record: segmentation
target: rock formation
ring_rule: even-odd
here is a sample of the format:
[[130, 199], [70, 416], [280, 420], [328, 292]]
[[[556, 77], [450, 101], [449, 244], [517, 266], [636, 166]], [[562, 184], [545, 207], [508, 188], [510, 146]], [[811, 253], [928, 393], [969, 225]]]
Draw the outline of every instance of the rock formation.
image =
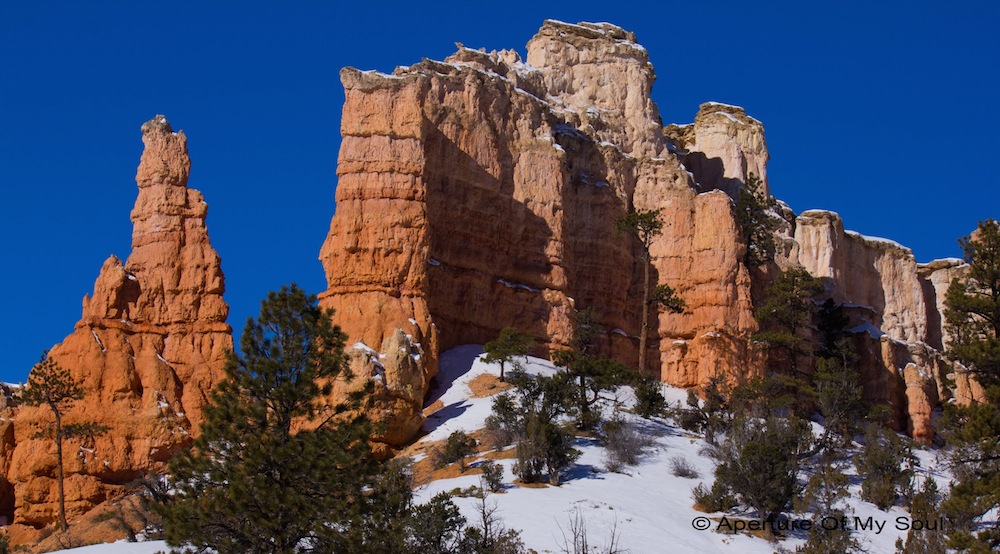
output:
[[[755, 274], [741, 263], [745, 248], [732, 211], [733, 201], [751, 173], [758, 175], [769, 194], [764, 126], [736, 106], [704, 103], [692, 124], [663, 126], [650, 94], [655, 76], [647, 54], [631, 33], [613, 25], [548, 21], [528, 44], [526, 62], [514, 51], [487, 52], [463, 47], [442, 62], [428, 60], [387, 74], [346, 68], [340, 73], [345, 92], [335, 214], [320, 254], [329, 283], [320, 303], [337, 311], [336, 320], [359, 346], [358, 361], [370, 375], [395, 374], [395, 382], [406, 383], [405, 401], [382, 401], [380, 415], [405, 423], [386, 442], [399, 445], [420, 426], [414, 398], [424, 394], [437, 370], [437, 353], [461, 343], [486, 343], [508, 324], [529, 331], [540, 341], [539, 354], [567, 343], [574, 309], [595, 308], [608, 332], [603, 338], [605, 351], [632, 363], [636, 362], [641, 289], [637, 245], [614, 231], [613, 220], [630, 209], [660, 209], [666, 226], [651, 248], [655, 282], [672, 285], [689, 306], [683, 314], [660, 313], [652, 324], [648, 370], [675, 386], [696, 387], [721, 370], [748, 375], [761, 370], [761, 358], [747, 340], [757, 327], [752, 314], [751, 283], [758, 292], [778, 267], [803, 266], [826, 283], [831, 297], [849, 307], [863, 361], [866, 397], [892, 406], [899, 425], [926, 442], [932, 435], [930, 412], [951, 394], [944, 378], [954, 371], [939, 353], [945, 339], [941, 323], [943, 289], [960, 268], [954, 261], [918, 266], [909, 249], [845, 230], [837, 214], [812, 210], [797, 216], [780, 202], [777, 211], [784, 220], [777, 268]], [[379, 360], [396, 351], [421, 354], [388, 372]], [[382, 344], [383, 356], [369, 348]]]
[[[179, 449], [187, 446], [197, 431], [208, 392], [221, 378], [227, 351], [233, 347], [219, 256], [209, 243], [205, 222], [207, 206], [200, 192], [187, 188], [190, 165], [185, 134], [173, 131], [162, 115], [142, 125], [143, 151], [136, 179], [140, 191], [130, 218], [133, 223], [132, 252], [124, 264], [114, 255], [106, 260], [95, 283], [93, 294], [83, 298], [83, 315], [72, 334], [48, 353], [86, 389], [85, 397], [65, 414], [64, 422], [89, 421], [109, 427], [108, 433], [85, 442], [68, 441], [65, 450], [67, 512], [70, 518], [123, 491], [123, 486], [145, 471], [164, 471], [166, 461]], [[5, 507], [15, 523], [39, 527], [56, 519], [55, 448], [51, 440], [33, 438], [36, 431], [52, 419], [48, 408], [18, 407], [12, 425], [5, 421], [0, 449], [0, 472], [12, 486], [16, 498]]]
[[337, 210], [321, 254], [329, 285], [320, 303], [337, 311], [336, 319], [353, 339], [374, 347], [402, 328], [425, 352], [419, 370], [425, 391], [436, 370], [436, 353], [459, 344], [489, 341], [507, 324], [533, 332], [545, 350], [565, 344], [570, 333], [573, 309], [593, 307], [611, 332], [604, 338], [609, 348], [623, 358], [636, 358], [640, 289], [637, 245], [614, 231], [614, 220], [629, 209], [663, 209], [666, 227], [652, 247], [655, 280], [674, 286], [689, 304], [684, 315], [662, 314], [655, 323], [651, 370], [677, 384], [698, 385], [722, 363], [733, 367], [749, 360], [744, 337], [754, 326], [748, 293], [749, 275], [741, 263], [743, 248], [725, 193], [698, 194], [695, 182], [670, 149], [650, 95], [654, 75], [647, 54], [630, 33], [609, 24], [572, 25], [549, 21], [528, 45], [527, 65], [514, 51], [486, 52], [463, 48], [443, 62], [425, 61], [390, 75], [346, 69], [340, 74], [346, 91], [338, 172]]

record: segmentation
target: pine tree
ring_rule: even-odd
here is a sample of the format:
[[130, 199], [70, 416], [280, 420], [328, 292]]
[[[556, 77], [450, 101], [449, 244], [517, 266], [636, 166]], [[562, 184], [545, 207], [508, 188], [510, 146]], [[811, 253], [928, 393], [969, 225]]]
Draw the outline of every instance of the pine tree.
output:
[[859, 475], [862, 479], [861, 498], [874, 504], [884, 511], [894, 505], [898, 497], [907, 490], [913, 473], [912, 468], [916, 461], [913, 456], [909, 441], [873, 422], [865, 433], [865, 445], [856, 457], [855, 464]]
[[593, 429], [600, 420], [600, 413], [593, 408], [602, 398], [602, 393], [613, 389], [629, 380], [630, 376], [628, 369], [619, 362], [597, 354], [595, 340], [600, 328], [596, 314], [591, 308], [575, 313], [574, 318], [574, 331], [571, 343], [572, 349], [556, 350], [552, 355], [552, 362], [561, 369], [556, 381], [564, 384], [563, 388], [570, 414], [575, 418], [578, 429]]
[[762, 420], [755, 418], [736, 418], [718, 451], [719, 463], [715, 470], [716, 484], [712, 486], [722, 491], [730, 491], [738, 497], [742, 503], [755, 509], [760, 520], [773, 521], [788, 506], [797, 491], [798, 456], [806, 449], [809, 441], [808, 425], [802, 420], [792, 417], [787, 418], [768, 415]]
[[763, 304], [755, 310], [755, 317], [763, 330], [753, 336], [753, 340], [784, 353], [787, 362], [791, 365], [791, 369], [795, 370], [798, 357], [807, 353], [804, 338], [799, 334], [800, 330], [808, 325], [815, 309], [813, 298], [824, 291], [823, 283], [802, 268], [789, 268], [782, 271], [765, 293], [766, 298]]
[[740, 191], [735, 208], [736, 220], [741, 229], [747, 247], [744, 259], [745, 265], [749, 267], [758, 267], [773, 260], [776, 248], [774, 233], [778, 226], [779, 220], [769, 213], [774, 204], [774, 199], [765, 195], [762, 189], [762, 183], [756, 175], [751, 173], [748, 177], [745, 185]]
[[59, 525], [65, 531], [68, 527], [65, 510], [63, 442], [68, 439], [86, 437], [93, 437], [107, 431], [106, 427], [87, 422], [81, 422], [67, 425], [63, 423], [63, 417], [76, 401], [83, 398], [84, 390], [72, 377], [68, 370], [63, 368], [45, 352], [30, 373], [27, 385], [21, 397], [21, 402], [28, 406], [47, 406], [52, 412], [54, 420], [50, 426], [38, 432], [36, 436], [52, 438], [55, 442], [57, 457], [57, 478]]
[[651, 259], [649, 249], [655, 237], [662, 233], [663, 223], [660, 218], [661, 210], [640, 210], [627, 213], [616, 220], [615, 225], [619, 232], [631, 235], [638, 239], [642, 249], [641, 258], [643, 262], [643, 290], [638, 365], [640, 372], [645, 371], [646, 350], [648, 338], [649, 312], [651, 307], [663, 307], [675, 313], [682, 313], [685, 305], [682, 299], [678, 297], [672, 288], [664, 284], [658, 284], [651, 290], [650, 285]]
[[950, 357], [965, 364], [984, 386], [1000, 385], [1000, 223], [992, 219], [980, 223], [975, 233], [959, 240], [963, 253], [963, 257], [969, 268], [965, 278], [953, 280], [946, 294], [945, 305], [946, 327], [951, 337], [947, 350]]
[[984, 515], [1000, 508], [1000, 223], [991, 218], [980, 223], [974, 234], [959, 239], [965, 261], [969, 268], [965, 278], [953, 280], [947, 292], [945, 317], [950, 339], [946, 353], [953, 359], [965, 365], [985, 388], [986, 397], [984, 402], [966, 406], [947, 404], [941, 426], [942, 434], [952, 449], [950, 460], [956, 480], [947, 499], [942, 504], [942, 509], [956, 525], [950, 537], [950, 547], [973, 550], [1000, 548], [1000, 523], [983, 524]]
[[500, 374], [499, 378], [500, 382], [505, 382], [505, 364], [517, 364], [517, 359], [527, 355], [535, 345], [532, 337], [512, 326], [502, 328], [498, 338], [485, 344], [484, 348], [486, 355], [482, 358], [485, 363], [500, 363]]
[[213, 392], [204, 413], [205, 421], [192, 449], [177, 456], [170, 464], [173, 500], [161, 507], [168, 544], [221, 553], [291, 553], [307, 550], [333, 552], [366, 552], [367, 528], [383, 512], [397, 512], [384, 492], [379, 467], [367, 443], [371, 428], [360, 416], [350, 416], [346, 410], [356, 406], [356, 402], [333, 406], [323, 402], [335, 377], [349, 378], [343, 351], [346, 336], [331, 321], [332, 312], [318, 309], [315, 298], [293, 285], [267, 295], [258, 318], [248, 320], [241, 341], [242, 356], [230, 355], [224, 379]]

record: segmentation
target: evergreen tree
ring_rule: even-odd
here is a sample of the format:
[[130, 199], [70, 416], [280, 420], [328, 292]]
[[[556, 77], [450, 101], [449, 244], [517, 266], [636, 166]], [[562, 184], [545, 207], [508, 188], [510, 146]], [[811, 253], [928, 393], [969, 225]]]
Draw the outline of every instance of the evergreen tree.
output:
[[920, 529], [913, 525], [908, 531], [905, 543], [900, 539], [896, 541], [896, 554], [943, 554], [947, 552], [946, 529], [942, 529], [938, 523], [941, 519], [941, 513], [939, 507], [941, 496], [937, 485], [934, 479], [929, 476], [924, 479], [920, 490], [915, 493], [910, 506], [910, 521], [928, 522], [928, 528], [932, 525], [936, 528]]
[[[798, 511], [812, 513], [818, 521], [824, 518], [841, 518], [846, 514], [841, 508], [841, 501], [850, 496], [848, 488], [849, 480], [832, 456], [828, 452], [822, 456], [819, 466], [808, 481], [799, 503]], [[850, 529], [839, 526], [830, 529], [818, 524], [810, 528], [807, 542], [794, 551], [799, 554], [841, 554], [857, 552], [864, 552], [859, 542], [853, 537]]]
[[786, 361], [795, 371], [798, 357], [809, 352], [805, 347], [805, 340], [798, 332], [809, 325], [815, 309], [813, 298], [824, 291], [824, 284], [802, 268], [790, 268], [781, 271], [771, 286], [766, 290], [764, 303], [755, 310], [755, 316], [762, 330], [751, 338], [755, 341], [784, 353]]
[[916, 463], [909, 442], [892, 431], [887, 431], [879, 424], [871, 423], [865, 434], [865, 445], [857, 456], [855, 464], [859, 475], [862, 479], [861, 498], [874, 504], [884, 511], [893, 506], [900, 495], [906, 493], [913, 473], [912, 468]]
[[356, 398], [348, 405], [330, 406], [322, 401], [331, 391], [330, 381], [339, 376], [349, 378], [343, 351], [346, 336], [331, 321], [332, 312], [317, 308], [316, 298], [293, 285], [267, 295], [258, 318], [248, 320], [241, 341], [242, 356], [230, 355], [224, 380], [213, 391], [204, 412], [205, 421], [192, 449], [177, 456], [170, 464], [173, 500], [161, 507], [168, 545], [221, 553], [368, 552], [366, 526], [385, 513], [397, 513], [400, 502], [387, 494], [378, 464], [367, 443], [371, 428], [360, 416], [349, 416], [345, 411], [357, 405]]
[[52, 424], [36, 433], [36, 437], [47, 437], [53, 439], [56, 447], [57, 461], [57, 484], [59, 525], [62, 530], [68, 529], [65, 509], [63, 441], [69, 439], [94, 436], [107, 431], [106, 427], [87, 422], [83, 422], [67, 425], [63, 423], [63, 417], [76, 401], [83, 398], [84, 390], [72, 377], [68, 370], [63, 368], [45, 352], [29, 374], [28, 382], [21, 396], [21, 402], [28, 406], [46, 406], [51, 410], [54, 420]]
[[773, 521], [789, 505], [797, 491], [797, 476], [799, 456], [809, 444], [809, 427], [804, 421], [793, 417], [786, 418], [769, 415], [763, 419], [741, 417], [736, 419], [717, 452], [719, 463], [715, 470], [716, 482], [713, 486], [720, 495], [725, 491], [730, 491], [744, 504], [755, 509], [760, 520]]
[[946, 327], [951, 337], [948, 347], [949, 356], [965, 364], [984, 386], [1000, 385], [1000, 223], [992, 219], [980, 223], [975, 233], [959, 240], [968, 269], [965, 278], [953, 280], [946, 294], [945, 305]]
[[[506, 420], [514, 417], [510, 424], [515, 428], [516, 444], [515, 450], [517, 458], [513, 471], [523, 482], [530, 483], [540, 481], [543, 473], [547, 473], [549, 483], [557, 486], [560, 482], [562, 472], [579, 457], [580, 452], [573, 447], [574, 435], [558, 422], [559, 416], [565, 413], [566, 381], [557, 377], [533, 377], [520, 374], [513, 380], [516, 386], [516, 407], [511, 414], [504, 415], [494, 414]], [[494, 408], [505, 406], [506, 402], [495, 403]]]
[[744, 262], [747, 267], [759, 267], [773, 260], [776, 248], [774, 232], [778, 227], [779, 219], [770, 213], [775, 203], [773, 197], [766, 196], [762, 188], [762, 183], [756, 175], [751, 173], [748, 177], [745, 185], [740, 191], [735, 208], [736, 220], [742, 232], [747, 248], [744, 258]]
[[564, 397], [579, 429], [593, 429], [600, 420], [600, 412], [593, 407], [602, 399], [602, 393], [613, 389], [629, 380], [630, 376], [628, 369], [621, 363], [597, 354], [595, 340], [600, 329], [596, 314], [593, 310], [588, 309], [576, 313], [574, 317], [574, 333], [571, 343], [572, 349], [554, 351], [551, 360], [562, 369], [557, 376], [557, 383], [563, 383]]
[[952, 449], [950, 460], [956, 480], [947, 499], [942, 503], [942, 509], [955, 525], [949, 546], [971, 550], [1000, 548], [1000, 525], [982, 523], [985, 515], [1000, 508], [1000, 224], [992, 218], [980, 223], [975, 233], [959, 240], [965, 261], [969, 268], [965, 278], [953, 280], [947, 292], [945, 318], [951, 339], [947, 347], [947, 355], [965, 365], [984, 387], [986, 395], [984, 402], [967, 406], [947, 404], [942, 422], [942, 434]]
[[516, 364], [518, 358], [525, 356], [530, 352], [534, 345], [534, 341], [530, 334], [523, 333], [513, 326], [507, 326], [502, 329], [497, 339], [486, 343], [484, 349], [486, 354], [482, 360], [487, 363], [500, 363], [500, 374], [499, 378], [500, 382], [505, 382], [505, 365], [510, 364]]
[[640, 372], [645, 371], [646, 350], [648, 338], [648, 325], [650, 306], [663, 307], [675, 313], [682, 313], [685, 305], [682, 299], [678, 297], [673, 289], [665, 284], [658, 284], [651, 291], [650, 284], [651, 259], [649, 249], [655, 237], [662, 233], [663, 223], [660, 218], [661, 210], [640, 210], [627, 213], [616, 220], [615, 225], [619, 232], [634, 236], [640, 243], [642, 250], [641, 258], [643, 262], [643, 289], [638, 367]]

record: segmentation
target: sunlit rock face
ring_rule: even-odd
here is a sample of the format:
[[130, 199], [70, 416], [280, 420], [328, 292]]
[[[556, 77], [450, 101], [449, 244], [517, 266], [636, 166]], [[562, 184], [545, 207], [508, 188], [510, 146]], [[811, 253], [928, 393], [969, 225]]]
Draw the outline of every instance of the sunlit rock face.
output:
[[[122, 492], [123, 486], [145, 471], [163, 472], [167, 461], [176, 451], [189, 445], [197, 430], [210, 389], [221, 379], [227, 353], [233, 346], [219, 256], [210, 244], [205, 223], [207, 206], [200, 192], [187, 187], [190, 165], [185, 134], [173, 131], [162, 115], [142, 125], [142, 138], [145, 145], [136, 179], [140, 191], [130, 218], [133, 223], [132, 252], [124, 263], [114, 255], [105, 260], [91, 294], [83, 298], [83, 314], [74, 331], [48, 353], [82, 385], [86, 395], [64, 415], [64, 423], [92, 422], [109, 427], [105, 434], [81, 441], [68, 441], [64, 452], [67, 513], [71, 518]], [[4, 427], [4, 443], [0, 449], [0, 473], [13, 488], [14, 502], [8, 503], [15, 523], [41, 527], [57, 519], [56, 455], [53, 440], [35, 438], [36, 431], [53, 420], [49, 407], [16, 407], [12, 424]]]
[[[781, 203], [777, 266], [752, 272], [742, 264], [745, 247], [732, 205], [752, 173], [770, 193], [764, 125], [736, 106], [703, 103], [692, 124], [664, 126], [650, 94], [655, 76], [648, 54], [632, 33], [613, 25], [547, 21], [528, 44], [526, 58], [510, 50], [487, 52], [463, 47], [443, 61], [426, 60], [388, 74], [345, 68], [340, 75], [345, 91], [335, 213], [320, 253], [328, 284], [320, 303], [336, 310], [336, 320], [360, 347], [377, 350], [400, 331], [419, 359], [394, 370], [398, 381], [426, 396], [441, 351], [459, 344], [491, 341], [505, 325], [514, 325], [536, 336], [539, 354], [568, 344], [574, 310], [594, 308], [607, 332], [601, 338], [604, 352], [635, 366], [638, 355], [643, 268], [637, 243], [615, 231], [614, 220], [629, 210], [660, 210], [665, 227], [650, 247], [653, 282], [671, 285], [688, 304], [684, 314], [654, 313], [645, 370], [676, 386], [697, 387], [721, 371], [738, 378], [760, 373], [764, 357], [749, 339], [756, 330], [751, 291], [758, 296], [780, 267], [803, 266], [826, 283], [829, 296], [849, 306], [858, 340], [895, 341], [893, 356], [867, 342], [870, 379], [865, 390], [871, 400], [890, 404], [898, 416], [896, 424], [926, 441], [931, 437], [930, 412], [952, 393], [942, 383], [950, 367], [937, 353], [942, 345], [941, 288], [946, 276], [918, 265], [908, 248], [848, 231], [833, 212], [811, 211], [798, 215]], [[407, 422], [385, 442], [402, 444], [419, 425], [414, 403], [393, 396], [372, 415]]]

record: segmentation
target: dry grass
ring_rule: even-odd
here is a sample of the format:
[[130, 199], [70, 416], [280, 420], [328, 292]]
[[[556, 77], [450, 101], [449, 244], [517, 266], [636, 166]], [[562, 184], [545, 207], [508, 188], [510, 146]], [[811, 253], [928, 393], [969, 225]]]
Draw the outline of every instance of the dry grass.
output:
[[479, 398], [496, 395], [514, 387], [508, 382], [501, 382], [497, 376], [489, 373], [484, 373], [474, 378], [468, 385], [474, 398]]

